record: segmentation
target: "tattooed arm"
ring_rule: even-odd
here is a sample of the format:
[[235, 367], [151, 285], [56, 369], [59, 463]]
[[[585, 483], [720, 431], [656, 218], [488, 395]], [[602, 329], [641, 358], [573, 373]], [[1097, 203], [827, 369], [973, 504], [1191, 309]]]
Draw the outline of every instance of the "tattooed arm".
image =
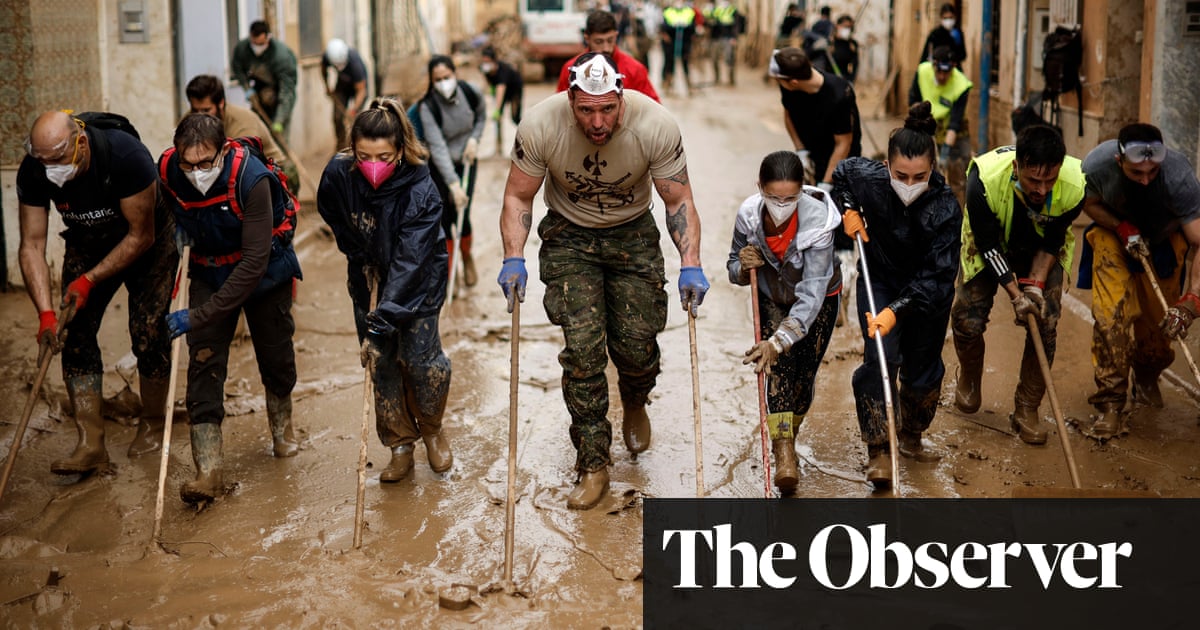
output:
[[505, 189], [500, 224], [504, 257], [523, 257], [523, 250], [532, 226], [532, 207], [535, 196], [542, 183], [544, 178], [530, 176], [512, 164]]
[[681, 266], [700, 266], [700, 219], [696, 210], [689, 178], [686, 168], [671, 177], [653, 180], [656, 190], [666, 204], [666, 223], [670, 236], [679, 251], [681, 259]]

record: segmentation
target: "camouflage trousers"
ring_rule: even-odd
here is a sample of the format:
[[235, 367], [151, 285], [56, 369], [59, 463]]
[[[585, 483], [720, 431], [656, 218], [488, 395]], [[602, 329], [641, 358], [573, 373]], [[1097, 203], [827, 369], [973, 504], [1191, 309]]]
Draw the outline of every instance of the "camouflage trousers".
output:
[[[825, 298], [811, 328], [805, 336], [779, 357], [767, 380], [767, 392], [768, 406], [770, 413], [791, 412], [795, 415], [793, 427], [799, 426], [810, 407], [814, 396], [815, 379], [830, 341], [838, 313], [840, 295], [832, 295]], [[761, 333], [764, 340], [770, 337], [789, 312], [789, 306], [776, 303], [760, 294], [759, 304]]]
[[667, 303], [663, 257], [659, 243], [660, 234], [650, 211], [632, 221], [612, 228], [586, 228], [575, 225], [552, 210], [541, 222], [537, 230], [542, 242], [539, 255], [541, 279], [546, 286], [544, 305], [550, 321], [562, 328], [566, 347], [559, 353], [564, 397], [571, 418], [570, 437], [577, 450], [576, 468], [581, 472], [598, 470], [609, 465], [612, 428], [607, 416], [609, 400], [605, 370], [609, 356], [617, 370], [622, 401], [627, 404], [645, 404], [660, 371], [660, 353], [656, 337], [665, 327]]

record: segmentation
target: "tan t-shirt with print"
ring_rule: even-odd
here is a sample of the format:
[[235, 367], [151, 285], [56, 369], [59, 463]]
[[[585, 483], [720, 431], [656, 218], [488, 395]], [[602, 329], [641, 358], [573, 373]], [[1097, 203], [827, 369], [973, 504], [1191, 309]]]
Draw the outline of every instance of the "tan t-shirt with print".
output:
[[578, 126], [571, 110], [567, 92], [558, 93], [529, 110], [519, 125], [513, 149], [513, 163], [530, 177], [545, 177], [545, 201], [547, 206], [577, 225], [591, 228], [610, 227], [622, 224], [641, 216], [651, 207], [652, 179], [663, 179], [677, 175], [685, 169], [686, 163], [679, 127], [667, 109], [639, 92], [629, 90], [624, 92], [625, 108], [624, 118], [607, 144], [600, 146], [593, 144]]

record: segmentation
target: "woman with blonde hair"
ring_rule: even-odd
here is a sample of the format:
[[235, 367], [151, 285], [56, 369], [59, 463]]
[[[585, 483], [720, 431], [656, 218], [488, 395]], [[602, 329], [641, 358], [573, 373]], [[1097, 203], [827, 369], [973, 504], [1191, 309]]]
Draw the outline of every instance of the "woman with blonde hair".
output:
[[[442, 203], [425, 162], [429, 154], [418, 138], [399, 101], [377, 97], [357, 116], [351, 130], [351, 148], [336, 155], [325, 168], [318, 191], [318, 209], [348, 261], [348, 289], [352, 301], [363, 366], [371, 370], [375, 385], [377, 429], [381, 442], [392, 451], [390, 463], [380, 476], [380, 482], [399, 482], [412, 471], [414, 445], [418, 438], [424, 441], [430, 466], [436, 474], [448, 471], [454, 460], [441, 425], [450, 382], [451, 365], [441, 346], [438, 318], [446, 293], [447, 252], [441, 223]], [[371, 304], [371, 284], [378, 286], [377, 301]]]

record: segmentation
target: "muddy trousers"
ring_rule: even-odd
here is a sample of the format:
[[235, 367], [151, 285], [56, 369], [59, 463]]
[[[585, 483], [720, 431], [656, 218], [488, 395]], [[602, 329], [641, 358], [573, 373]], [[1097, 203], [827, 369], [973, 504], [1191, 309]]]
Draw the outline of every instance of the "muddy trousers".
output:
[[[169, 222], [149, 250], [122, 272], [94, 286], [84, 307], [76, 314], [67, 327], [68, 333], [62, 353], [63, 380], [103, 372], [102, 356], [97, 337], [105, 311], [120, 287], [125, 286], [128, 296], [128, 326], [133, 352], [137, 358], [139, 372], [144, 378], [163, 379], [169, 376], [170, 339], [165, 320], [168, 309], [179, 257], [173, 239], [173, 222]], [[62, 284], [63, 288], [99, 263], [109, 252], [86, 252], [69, 244], [63, 260]]]
[[[959, 279], [951, 312], [951, 318], [955, 348], [963, 372], [982, 373], [985, 348], [984, 335], [997, 291], [1008, 301], [1007, 293], [990, 272], [983, 271], [965, 283]], [[1046, 384], [1029, 331], [1023, 326], [1024, 345], [1018, 383], [1014, 396], [1015, 406], [1037, 409], [1044, 395]], [[1061, 303], [1063, 288], [1063, 268], [1055, 262], [1048, 274], [1043, 291], [1046, 305], [1043, 321], [1039, 322], [1039, 331], [1048, 361], [1052, 366], [1055, 355], [1057, 334], [1056, 327], [1061, 315]], [[1011, 261], [1019, 278], [1028, 275], [1030, 261]]]
[[441, 347], [437, 315], [409, 320], [400, 325], [383, 345], [381, 355], [373, 373], [377, 427], [377, 432], [382, 444], [389, 448], [413, 443], [424, 434], [433, 435], [441, 430], [451, 377], [451, 363]]
[[[897, 430], [920, 434], [928, 428], [935, 414], [945, 369], [941, 356], [951, 307], [948, 303], [932, 312], [906, 312], [899, 314], [897, 324], [883, 340], [894, 401], [899, 413]], [[887, 443], [886, 414], [878, 351], [874, 339], [867, 338], [865, 314], [869, 309], [864, 278], [860, 274], [856, 287], [859, 325], [864, 342], [864, 362], [854, 372], [852, 382], [861, 434], [869, 446], [881, 446]], [[875, 302], [880, 309], [891, 303], [903, 286], [892, 287], [873, 277], [876, 281], [872, 286]]]
[[681, 63], [686, 82], [690, 87], [690, 69], [689, 60], [691, 52], [691, 36], [681, 32], [681, 29], [675, 29], [675, 36], [679, 41], [678, 46], [675, 40], [661, 41], [661, 48], [663, 53], [662, 88], [663, 92], [669, 92], [672, 86], [670, 84], [675, 72], [676, 56]]
[[645, 404], [660, 372], [660, 351], [655, 337], [665, 328], [667, 308], [663, 257], [659, 243], [660, 234], [650, 211], [632, 221], [612, 228], [585, 228], [574, 225], [552, 210], [541, 222], [537, 231], [543, 242], [539, 252], [540, 276], [546, 287], [544, 304], [549, 320], [562, 328], [566, 347], [559, 354], [565, 403], [572, 418], [570, 437], [577, 450], [576, 468], [582, 472], [596, 471], [610, 464], [611, 425], [607, 418], [609, 399], [605, 370], [609, 356], [618, 372], [621, 401], [632, 406]]
[[[826, 296], [808, 334], [779, 357], [767, 380], [767, 392], [769, 413], [792, 412], [795, 417], [794, 426], [798, 426], [809, 409], [813, 400], [816, 375], [828, 346], [837, 317], [839, 305], [839, 295]], [[778, 304], [760, 294], [759, 305], [761, 332], [763, 340], [769, 338], [788, 314], [790, 306]]]
[[[294, 323], [291, 312], [292, 300], [292, 283], [287, 282], [251, 297], [239, 309], [245, 316], [262, 382], [265, 391], [279, 398], [289, 398], [296, 381], [295, 357], [293, 345]], [[238, 315], [236, 311], [225, 318], [187, 333], [190, 360], [188, 368], [187, 405], [191, 425], [207, 423], [222, 424], [224, 417], [224, 387], [228, 371], [229, 349], [236, 332]], [[193, 278], [189, 287], [190, 304], [196, 306], [206, 303], [217, 292], [217, 287]]]
[[[1094, 318], [1092, 352], [1097, 392], [1089, 397], [1089, 402], [1102, 411], [1113, 405], [1119, 410], [1125, 405], [1131, 367], [1139, 381], [1153, 381], [1174, 361], [1170, 340], [1160, 332], [1159, 325], [1165, 313], [1144, 272], [1129, 270], [1129, 259], [1116, 234], [1106, 229], [1091, 229], [1085, 235], [1093, 250], [1092, 279], [1092, 314]], [[1188, 246], [1186, 240], [1179, 231], [1171, 235], [1171, 244], [1176, 256], [1175, 272], [1169, 277], [1157, 279], [1168, 304], [1176, 301], [1181, 295], [1180, 276], [1184, 268], [1184, 259]]]

